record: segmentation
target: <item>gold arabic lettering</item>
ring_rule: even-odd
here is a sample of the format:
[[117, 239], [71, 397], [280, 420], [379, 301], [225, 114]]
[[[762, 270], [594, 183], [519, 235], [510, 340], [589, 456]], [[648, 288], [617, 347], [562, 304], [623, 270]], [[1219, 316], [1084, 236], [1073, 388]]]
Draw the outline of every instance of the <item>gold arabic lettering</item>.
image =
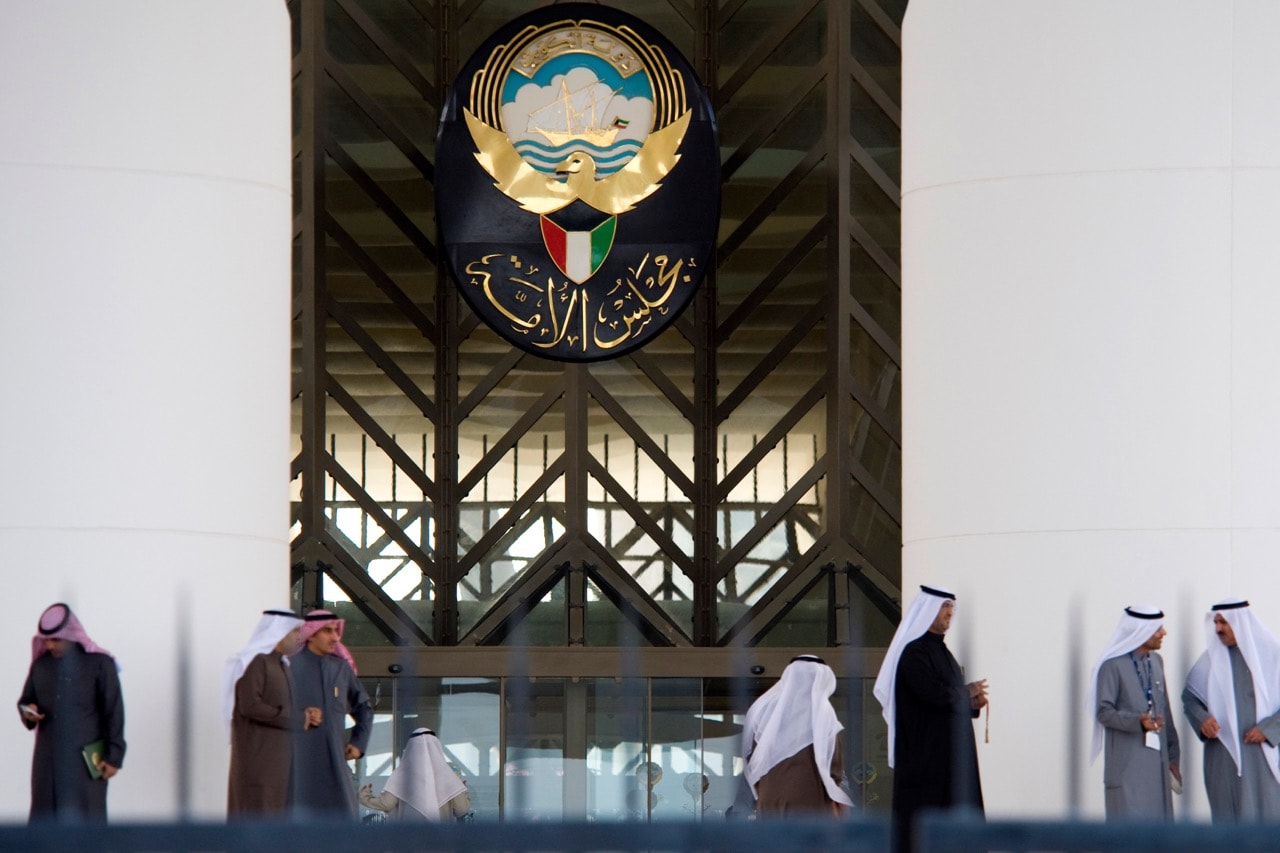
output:
[[[499, 257], [500, 252], [483, 256], [480, 260], [469, 263], [465, 268], [467, 274], [473, 277], [470, 283], [479, 285], [483, 291], [488, 301], [507, 319], [519, 329], [526, 333], [541, 323], [541, 316], [536, 313], [526, 320], [509, 311], [496, 297], [491, 286], [493, 276], [486, 268], [493, 259]], [[540, 291], [538, 287], [528, 282], [520, 281], [513, 278], [512, 280]]]
[[651, 327], [655, 316], [668, 316], [677, 285], [688, 282], [692, 258], [675, 258], [647, 253], [633, 265], [624, 266], [626, 274], [617, 278], [604, 294], [582, 285], [548, 275], [543, 285], [519, 273], [536, 273], [536, 268], [515, 255], [494, 252], [464, 266], [471, 283], [518, 334], [534, 337], [534, 345], [547, 350], [566, 345], [582, 353], [610, 351], [636, 339]]

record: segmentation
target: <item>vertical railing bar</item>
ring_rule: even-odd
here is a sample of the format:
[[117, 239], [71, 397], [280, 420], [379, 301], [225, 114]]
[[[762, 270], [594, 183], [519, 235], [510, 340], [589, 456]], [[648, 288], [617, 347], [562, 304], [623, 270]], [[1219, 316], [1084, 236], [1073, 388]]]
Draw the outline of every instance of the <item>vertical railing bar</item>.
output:
[[[1067, 815], [1074, 820], [1079, 817], [1082, 797], [1082, 761], [1084, 754], [1080, 726], [1075, 720], [1075, 709], [1083, 708], [1084, 694], [1082, 690], [1081, 629], [1082, 609], [1080, 599], [1077, 594], [1068, 602], [1066, 631], [1068, 655], [1066, 674], [1066, 691], [1068, 715], [1071, 721], [1068, 726], [1066, 749], [1067, 769]], [[1094, 710], [1085, 708], [1087, 719], [1091, 721]]]
[[191, 744], [193, 727], [192, 720], [190, 624], [190, 603], [185, 590], [178, 593], [175, 611], [177, 618], [177, 663], [175, 693], [175, 771], [176, 775], [175, 786], [178, 818], [181, 822], [189, 820], [191, 815], [192, 789]]

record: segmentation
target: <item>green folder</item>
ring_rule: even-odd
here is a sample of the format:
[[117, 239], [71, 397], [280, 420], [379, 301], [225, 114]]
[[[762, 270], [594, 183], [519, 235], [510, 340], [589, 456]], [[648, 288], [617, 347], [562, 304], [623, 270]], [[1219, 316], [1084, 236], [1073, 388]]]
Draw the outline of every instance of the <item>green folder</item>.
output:
[[82, 753], [92, 779], [100, 779], [104, 775], [102, 769], [98, 766], [99, 762], [104, 759], [106, 748], [106, 742], [102, 738], [86, 745], [82, 749]]

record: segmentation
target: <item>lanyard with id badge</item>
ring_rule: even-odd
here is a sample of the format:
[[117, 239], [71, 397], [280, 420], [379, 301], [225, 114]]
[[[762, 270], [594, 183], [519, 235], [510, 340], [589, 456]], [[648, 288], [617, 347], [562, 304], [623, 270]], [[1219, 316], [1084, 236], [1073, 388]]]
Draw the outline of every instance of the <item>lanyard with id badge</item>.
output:
[[[1152, 721], [1156, 719], [1153, 690], [1153, 678], [1151, 668], [1150, 655], [1141, 657], [1145, 667], [1139, 664], [1138, 656], [1130, 656], [1133, 661], [1139, 682], [1145, 693], [1147, 701], [1147, 715]], [[1144, 746], [1159, 751], [1161, 747], [1159, 732], [1153, 729], [1145, 732]]]

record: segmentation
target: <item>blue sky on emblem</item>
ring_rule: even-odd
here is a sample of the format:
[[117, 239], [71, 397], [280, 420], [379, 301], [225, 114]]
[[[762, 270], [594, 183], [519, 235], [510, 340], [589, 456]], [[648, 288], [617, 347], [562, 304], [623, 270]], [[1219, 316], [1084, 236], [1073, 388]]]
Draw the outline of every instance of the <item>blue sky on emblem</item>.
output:
[[554, 174], [556, 166], [572, 151], [585, 151], [595, 160], [597, 177], [604, 177], [621, 169], [640, 149], [652, 129], [654, 102], [648, 74], [641, 70], [624, 79], [611, 64], [596, 56], [573, 53], [555, 57], [540, 68], [531, 80], [512, 72], [504, 82], [501, 109], [503, 128], [522, 158], [541, 173]]

